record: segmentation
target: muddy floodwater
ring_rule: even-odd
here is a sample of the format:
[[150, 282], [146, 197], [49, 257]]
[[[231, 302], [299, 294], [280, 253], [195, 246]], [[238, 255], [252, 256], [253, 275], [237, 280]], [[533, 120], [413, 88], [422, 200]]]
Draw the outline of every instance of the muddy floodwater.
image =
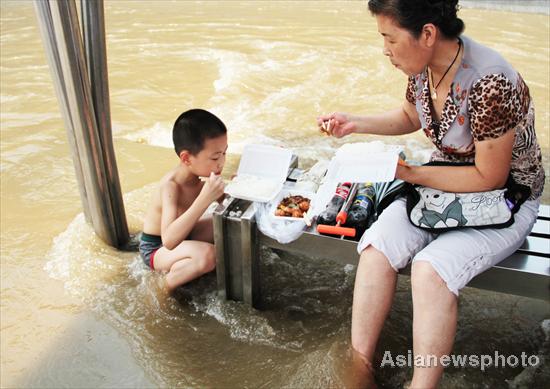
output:
[[[0, 1], [0, 61], [1, 303], [0, 307], [1, 387], [123, 387], [302, 388], [341, 387], [349, 357], [351, 306], [355, 267], [262, 249], [263, 310], [253, 310], [240, 303], [218, 300], [214, 273], [180, 289], [175, 298], [160, 301], [154, 290], [155, 276], [144, 267], [137, 253], [116, 251], [99, 240], [85, 222], [64, 127], [31, 1]], [[320, 136], [315, 124], [316, 115], [338, 110], [357, 113], [382, 112], [403, 102], [406, 79], [382, 54], [382, 40], [364, 1], [105, 1], [106, 27], [113, 135], [130, 231], [138, 233], [155, 182], [177, 162], [171, 143], [171, 125], [180, 112], [196, 106], [214, 111], [229, 128], [229, 157], [224, 174], [228, 177], [235, 171], [243, 146], [252, 142], [290, 147], [305, 168], [328, 158], [345, 142], [379, 140], [403, 147], [409, 159], [426, 161], [432, 147], [422, 133], [390, 138], [354, 136], [338, 140]], [[469, 36], [499, 51], [518, 69], [529, 86], [537, 110], [536, 130], [543, 152], [545, 170], [549, 172], [550, 52], [547, 1], [541, 8], [525, 12], [464, 7], [460, 12]], [[461, 295], [455, 354], [545, 355], [550, 361], [548, 331], [543, 329], [545, 319], [550, 319], [549, 303], [467, 288]], [[521, 367], [448, 368], [441, 387], [450, 388], [491, 388], [522, 383], [534, 389], [550, 380], [548, 361], [541, 367], [525, 370]], [[412, 312], [409, 279], [401, 276], [394, 305], [381, 338], [380, 349], [404, 355], [412, 348]], [[376, 376], [382, 387], [399, 388], [413, 375], [409, 367], [380, 368]], [[550, 186], [547, 179], [543, 203], [550, 204]]]

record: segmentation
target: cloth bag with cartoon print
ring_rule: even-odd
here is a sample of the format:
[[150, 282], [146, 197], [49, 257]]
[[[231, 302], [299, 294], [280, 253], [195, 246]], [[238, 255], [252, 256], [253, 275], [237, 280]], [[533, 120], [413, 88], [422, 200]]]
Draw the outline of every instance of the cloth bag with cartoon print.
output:
[[[504, 188], [485, 192], [465, 193], [450, 193], [419, 185], [407, 184], [404, 190], [407, 202], [407, 211], [410, 222], [417, 227], [430, 232], [439, 233], [455, 229], [466, 228], [506, 228], [514, 223], [514, 215], [519, 209], [522, 203], [529, 198], [531, 191], [529, 187], [515, 183], [510, 175]], [[431, 162], [425, 165], [473, 165], [464, 163]]]

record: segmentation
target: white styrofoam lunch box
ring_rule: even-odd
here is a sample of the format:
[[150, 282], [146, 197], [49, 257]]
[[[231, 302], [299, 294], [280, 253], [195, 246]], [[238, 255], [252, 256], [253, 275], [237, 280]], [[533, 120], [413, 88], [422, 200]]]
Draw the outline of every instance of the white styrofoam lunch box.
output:
[[387, 145], [379, 141], [373, 141], [371, 142], [349, 143], [342, 146], [336, 151], [335, 155], [330, 162], [327, 173], [325, 177], [325, 181], [339, 182], [386, 182], [394, 180], [400, 152], [402, 151], [402, 146]]
[[226, 186], [225, 192], [231, 196], [236, 198], [260, 202], [269, 202], [280, 192], [286, 179], [292, 156], [292, 152], [288, 149], [274, 146], [251, 144], [244, 147], [236, 177]]

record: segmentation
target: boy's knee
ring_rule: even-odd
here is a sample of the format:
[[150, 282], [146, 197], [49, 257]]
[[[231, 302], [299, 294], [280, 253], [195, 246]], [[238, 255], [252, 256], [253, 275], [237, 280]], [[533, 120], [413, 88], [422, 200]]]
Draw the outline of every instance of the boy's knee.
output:
[[214, 270], [216, 266], [216, 257], [215, 248], [213, 245], [209, 245], [205, 250], [204, 256], [201, 259], [201, 266], [204, 273], [209, 272]]

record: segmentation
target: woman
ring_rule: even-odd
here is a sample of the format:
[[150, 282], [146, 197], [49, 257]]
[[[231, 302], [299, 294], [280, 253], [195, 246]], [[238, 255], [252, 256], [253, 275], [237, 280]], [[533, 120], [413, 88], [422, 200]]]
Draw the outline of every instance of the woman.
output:
[[[541, 153], [534, 130], [534, 113], [529, 91], [522, 78], [499, 54], [462, 35], [464, 24], [457, 16], [458, 1], [398, 0], [370, 0], [368, 6], [375, 18], [384, 42], [383, 52], [395, 66], [410, 77], [403, 106], [381, 115], [364, 116], [336, 113], [318, 118], [318, 125], [323, 129], [330, 123], [329, 132], [338, 138], [353, 133], [396, 135], [407, 134], [422, 129], [436, 147], [430, 160], [474, 163], [469, 166], [397, 166], [396, 178], [448, 192], [481, 192], [503, 187], [509, 175], [518, 183], [531, 187], [531, 195], [516, 214], [514, 225], [503, 229], [464, 229], [435, 234], [414, 227], [408, 220], [404, 199], [396, 200], [380, 216], [378, 220], [363, 236], [358, 246], [360, 257], [355, 283], [352, 320], [352, 346], [363, 362], [365, 371], [369, 371], [379, 336], [393, 299], [398, 271], [412, 261], [413, 337], [413, 355], [442, 357], [451, 354], [457, 322], [457, 300], [459, 292], [471, 279], [516, 251], [530, 231], [536, 219], [544, 181]], [[428, 388], [437, 386], [443, 372], [443, 365], [415, 368], [411, 388]]]

